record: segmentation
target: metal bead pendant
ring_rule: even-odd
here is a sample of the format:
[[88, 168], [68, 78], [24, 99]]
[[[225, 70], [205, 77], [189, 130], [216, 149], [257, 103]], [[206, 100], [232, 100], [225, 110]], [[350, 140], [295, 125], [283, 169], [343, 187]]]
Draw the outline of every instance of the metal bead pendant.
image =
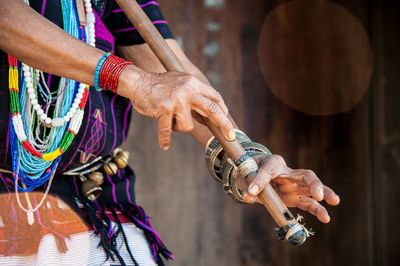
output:
[[105, 164], [104, 162], [103, 169], [104, 171], [107, 175], [112, 176], [116, 175], [117, 171], [118, 171], [118, 167], [115, 163], [111, 162], [106, 162]]
[[128, 164], [128, 159], [123, 155], [119, 153], [118, 153], [116, 157], [115, 156], [114, 161], [118, 167], [118, 168], [122, 169], [126, 167]]
[[102, 185], [104, 181], [104, 177], [102, 173], [97, 171], [90, 173], [88, 177], [91, 180], [95, 182], [98, 186]]
[[126, 160], [128, 160], [130, 155], [130, 154], [129, 152], [124, 150], [120, 150], [120, 152], [119, 150], [116, 156], [118, 157], [119, 156], [126, 158]]
[[103, 189], [94, 182], [95, 181], [89, 180], [85, 180], [87, 181], [83, 182], [81, 189], [84, 196], [88, 198], [89, 200], [93, 201], [97, 199], [101, 194], [102, 190]]

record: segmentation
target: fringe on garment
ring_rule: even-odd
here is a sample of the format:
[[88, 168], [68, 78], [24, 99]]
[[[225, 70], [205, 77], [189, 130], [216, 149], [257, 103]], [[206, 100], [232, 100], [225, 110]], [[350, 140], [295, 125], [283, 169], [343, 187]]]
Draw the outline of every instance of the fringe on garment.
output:
[[[147, 216], [142, 207], [134, 203], [120, 203], [116, 205], [98, 204], [82, 197], [64, 198], [59, 195], [57, 196], [72, 208], [64, 210], [56, 207], [58, 198], [49, 196], [46, 201], [53, 207], [47, 208], [46, 202], [35, 214], [35, 222], [32, 226], [27, 224], [27, 220], [26, 213], [18, 208], [13, 191], [7, 188], [7, 192], [3, 194], [3, 208], [0, 208], [0, 215], [4, 226], [2, 229], [4, 235], [0, 236], [0, 240], [4, 240], [0, 246], [0, 254], [7, 256], [27, 255], [27, 249], [33, 254], [37, 252], [42, 237], [47, 234], [52, 234], [55, 238], [59, 253], [67, 253], [66, 239], [69, 239], [71, 235], [76, 233], [91, 230], [99, 237], [99, 246], [102, 247], [106, 255], [106, 260], [110, 259], [114, 261], [118, 261], [121, 265], [125, 265], [129, 262], [125, 262], [119, 252], [119, 247], [117, 244], [117, 237], [121, 235], [125, 246], [132, 261], [135, 265], [139, 265], [133, 256], [131, 251], [118, 213], [123, 214], [124, 220], [127, 220], [143, 231], [145, 237], [150, 247], [151, 253], [154, 260], [158, 265], [164, 265], [163, 258], [169, 260], [174, 259], [173, 254], [166, 248], [159, 235], [151, 225], [149, 216]], [[85, 222], [76, 223], [72, 225], [64, 226], [62, 230], [50, 221], [57, 220], [63, 221], [70, 219], [73, 215], [78, 216]], [[41, 193], [30, 193], [29, 195], [35, 206], [39, 202], [42, 195]], [[5, 186], [9, 188], [13, 180], [0, 174], [0, 178]], [[68, 228], [69, 232], [65, 232], [65, 228]], [[111, 221], [109, 212], [113, 218]]]

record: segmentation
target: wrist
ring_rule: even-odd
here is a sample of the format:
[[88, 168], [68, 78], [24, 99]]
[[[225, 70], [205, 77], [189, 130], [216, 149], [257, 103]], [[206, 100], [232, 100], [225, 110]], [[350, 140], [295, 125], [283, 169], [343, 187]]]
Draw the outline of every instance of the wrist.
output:
[[134, 96], [139, 86], [138, 85], [141, 76], [145, 75], [145, 72], [137, 67], [133, 65], [128, 65], [122, 72], [119, 79], [119, 82], [117, 91], [119, 95], [129, 99], [133, 102]]

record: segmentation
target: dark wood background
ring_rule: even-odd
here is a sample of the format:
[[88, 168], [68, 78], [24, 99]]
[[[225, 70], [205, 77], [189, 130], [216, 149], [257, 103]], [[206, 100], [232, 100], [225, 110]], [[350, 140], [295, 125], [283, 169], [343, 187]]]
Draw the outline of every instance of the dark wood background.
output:
[[397, 253], [400, 246], [399, 213], [397, 205], [400, 200], [400, 76], [400, 29], [399, 25], [400, 9], [396, 1], [362, 0], [299, 0], [287, 1], [265, 0], [159, 0], [177, 38], [187, 54], [206, 74], [215, 87], [221, 91], [233, 115], [242, 127], [253, 139], [265, 144], [274, 152], [283, 155], [291, 167], [313, 169], [327, 185], [331, 186], [340, 194], [342, 201], [339, 207], [330, 209], [332, 220], [329, 225], [321, 225], [310, 216], [305, 214], [305, 222], [315, 230], [317, 234], [298, 249], [276, 241], [271, 219], [263, 207], [238, 205], [222, 193], [221, 189], [206, 173], [202, 150], [189, 136], [175, 134], [171, 151], [167, 153], [159, 151], [156, 139], [156, 124], [150, 120], [135, 115], [128, 145], [134, 156], [133, 164], [138, 175], [137, 198], [153, 218], [153, 223], [178, 258], [168, 265], [248, 265], [400, 265], [400, 257]]

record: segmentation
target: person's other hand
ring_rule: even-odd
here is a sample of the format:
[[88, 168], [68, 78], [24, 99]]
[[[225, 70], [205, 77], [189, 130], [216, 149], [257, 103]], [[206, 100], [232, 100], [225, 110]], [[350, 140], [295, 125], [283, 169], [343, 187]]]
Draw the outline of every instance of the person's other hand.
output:
[[[259, 202], [257, 195], [264, 189], [266, 185], [270, 183], [283, 201], [288, 207], [296, 207], [306, 211], [317, 217], [321, 222], [326, 223], [330, 222], [330, 217], [326, 209], [319, 202], [324, 200], [330, 205], [335, 206], [339, 204], [340, 200], [339, 196], [331, 189], [323, 184], [317, 176], [312, 170], [298, 169], [292, 169], [287, 166], [283, 158], [278, 155], [259, 155], [254, 158], [260, 167], [257, 175], [244, 194], [243, 198], [245, 202], [250, 203]], [[239, 187], [241, 189], [245, 186], [243, 178], [240, 178]]]
[[136, 111], [143, 115], [155, 118], [159, 121], [158, 131], [160, 147], [164, 150], [169, 149], [172, 130], [180, 132], [190, 132], [194, 127], [192, 112], [195, 112], [209, 119], [218, 127], [225, 138], [231, 141], [235, 139], [235, 135], [234, 128], [228, 116], [228, 110], [220, 94], [210, 86], [202, 82], [194, 76], [189, 74], [177, 72], [153, 73], [149, 73], [143, 72], [135, 83], [135, 88], [129, 98], [130, 98]]

